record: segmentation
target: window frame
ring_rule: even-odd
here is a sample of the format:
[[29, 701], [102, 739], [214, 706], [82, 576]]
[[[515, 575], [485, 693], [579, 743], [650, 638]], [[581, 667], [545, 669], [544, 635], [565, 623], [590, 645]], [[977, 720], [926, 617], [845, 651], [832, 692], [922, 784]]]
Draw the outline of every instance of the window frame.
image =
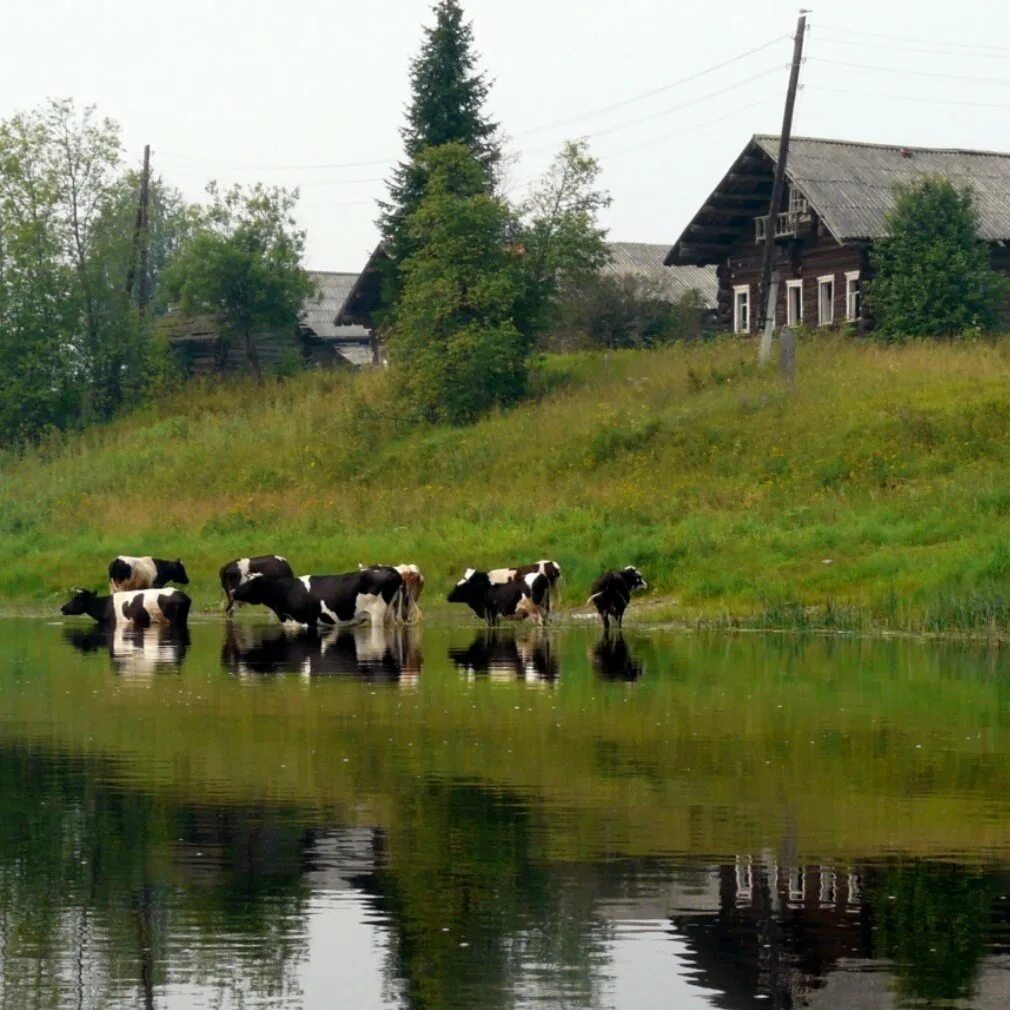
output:
[[[751, 284], [733, 286], [733, 333], [751, 333]], [[745, 308], [746, 322], [746, 326], [741, 326], [740, 297], [741, 294], [746, 296], [746, 304]]]
[[[830, 326], [834, 324], [835, 302], [836, 291], [835, 286], [835, 273], [818, 276], [817, 281], [818, 286], [817, 290], [818, 326]], [[831, 293], [827, 303], [829, 310], [828, 318], [825, 320], [823, 291], [829, 284]]]
[[[845, 289], [846, 301], [846, 321], [855, 322], [861, 319], [862, 299], [860, 270], [845, 272], [846, 285]], [[855, 312], [853, 302], [854, 297], [856, 302]]]
[[[802, 325], [804, 317], [804, 301], [803, 278], [786, 280], [785, 284], [786, 290], [786, 325], [791, 326]], [[798, 318], [792, 318], [792, 306], [791, 295], [792, 291], [798, 291]]]

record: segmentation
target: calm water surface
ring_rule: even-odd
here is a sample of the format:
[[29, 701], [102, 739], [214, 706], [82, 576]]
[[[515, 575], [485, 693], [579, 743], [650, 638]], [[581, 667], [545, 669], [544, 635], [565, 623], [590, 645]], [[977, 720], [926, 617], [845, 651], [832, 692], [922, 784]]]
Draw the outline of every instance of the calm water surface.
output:
[[235, 1007], [475, 1008], [1004, 1007], [1010, 1003], [1010, 659], [1001, 651], [920, 643], [637, 633], [606, 643], [583, 629], [489, 635], [461, 626], [388, 636], [368, 628], [321, 643], [263, 624], [197, 623], [185, 640], [94, 632], [88, 624], [0, 621], [0, 1008]]

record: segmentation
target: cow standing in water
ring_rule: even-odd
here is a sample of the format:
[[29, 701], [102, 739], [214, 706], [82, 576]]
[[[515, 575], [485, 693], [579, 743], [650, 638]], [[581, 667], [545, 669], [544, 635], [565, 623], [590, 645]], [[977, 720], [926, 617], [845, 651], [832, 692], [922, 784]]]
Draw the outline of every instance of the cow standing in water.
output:
[[512, 580], [498, 584], [492, 583], [487, 573], [468, 568], [464, 575], [447, 597], [449, 603], [464, 603], [479, 617], [483, 618], [489, 626], [496, 626], [501, 618], [528, 619], [541, 626], [544, 622], [543, 610], [538, 600], [542, 601], [547, 591], [547, 579], [545, 575], [532, 572], [518, 580]]
[[170, 581], [185, 586], [189, 581], [181, 560], [169, 561], [148, 556], [140, 557], [119, 555], [111, 562], [108, 569], [110, 594], [127, 590], [160, 589]]
[[634, 566], [628, 566], [620, 571], [608, 571], [594, 581], [587, 604], [592, 603], [599, 613], [606, 633], [610, 631], [610, 617], [614, 618], [619, 629], [623, 626], [623, 616], [630, 602], [632, 592], [636, 589], [648, 588], [644, 578]]
[[270, 608], [282, 622], [295, 622], [315, 629], [319, 626], [330, 628], [362, 622], [367, 619], [376, 625], [395, 620], [401, 611], [404, 585], [402, 576], [394, 568], [367, 568], [356, 572], [330, 576], [305, 576], [298, 578], [269, 579], [257, 574], [236, 588], [233, 599], [237, 602], [260, 604]]
[[100, 624], [110, 627], [125, 625], [141, 628], [159, 624], [181, 629], [186, 626], [191, 605], [190, 597], [180, 590], [163, 588], [121, 592], [105, 596], [100, 596], [91, 591], [78, 589], [71, 599], [61, 607], [61, 613], [67, 616], [87, 614]]
[[405, 563], [393, 566], [377, 565], [366, 566], [359, 563], [359, 570], [363, 571], [367, 569], [375, 571], [393, 570], [399, 573], [403, 581], [404, 591], [401, 598], [399, 607], [395, 617], [398, 623], [411, 624], [418, 622], [423, 617], [419, 604], [419, 599], [424, 587], [424, 577], [417, 565]]
[[266, 555], [253, 557], [239, 558], [229, 562], [220, 569], [219, 574], [220, 582], [227, 599], [226, 613], [230, 614], [234, 607], [234, 593], [236, 589], [254, 575], [260, 575], [268, 579], [289, 578], [295, 577], [289, 562], [283, 557], [278, 555]]
[[515, 581], [523, 581], [528, 575], [544, 575], [544, 582], [538, 584], [538, 597], [534, 601], [542, 610], [545, 616], [550, 615], [553, 594], [562, 574], [560, 564], [547, 558], [534, 563], [504, 568], [492, 569], [487, 573], [492, 585], [500, 585]]

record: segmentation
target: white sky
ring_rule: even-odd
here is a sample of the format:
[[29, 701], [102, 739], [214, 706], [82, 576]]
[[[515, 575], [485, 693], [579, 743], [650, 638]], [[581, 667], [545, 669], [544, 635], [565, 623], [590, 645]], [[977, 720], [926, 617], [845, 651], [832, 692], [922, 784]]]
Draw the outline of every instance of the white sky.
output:
[[[194, 200], [208, 179], [267, 182], [301, 187], [299, 219], [307, 231], [307, 267], [357, 271], [376, 239], [374, 199], [384, 194], [385, 161], [398, 157], [409, 61], [419, 45], [421, 24], [431, 22], [429, 0], [374, 0], [364, 3], [278, 0], [6, 0], [0, 48], [0, 118], [36, 105], [51, 95], [93, 104], [121, 124], [127, 156], [138, 163], [144, 142], [152, 144], [154, 168]], [[778, 132], [797, 6], [780, 0], [579, 0], [470, 0], [466, 4], [484, 69], [494, 83], [488, 110], [503, 126], [518, 157], [511, 174], [516, 193], [545, 167], [563, 139], [585, 135], [603, 166], [602, 182], [614, 198], [605, 219], [614, 240], [672, 243], [753, 132]], [[1010, 151], [1010, 3], [982, 0], [898, 2], [891, 0], [823, 0], [812, 11], [794, 133], [801, 135]], [[776, 38], [776, 44], [687, 84], [664, 87]], [[548, 129], [536, 129], [660, 89], [661, 93]], [[845, 32], [899, 36], [896, 41]], [[383, 162], [355, 167], [331, 167], [353, 162]], [[886, 68], [877, 72], [836, 63]]]

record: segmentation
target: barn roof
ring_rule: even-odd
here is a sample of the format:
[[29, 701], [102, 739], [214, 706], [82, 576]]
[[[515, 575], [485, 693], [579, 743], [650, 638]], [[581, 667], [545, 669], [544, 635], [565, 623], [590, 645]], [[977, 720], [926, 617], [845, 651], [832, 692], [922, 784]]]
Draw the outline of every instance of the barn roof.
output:
[[367, 340], [370, 334], [364, 327], [357, 325], [337, 325], [336, 318], [360, 276], [355, 273], [319, 271], [307, 271], [308, 277], [315, 287], [315, 293], [307, 298], [303, 304], [301, 316], [302, 325], [320, 339], [333, 340]]
[[[1010, 239], [1010, 154], [954, 149], [912, 147], [805, 138], [791, 139], [786, 176], [806, 197], [838, 241], [879, 238], [886, 234], [884, 224], [887, 213], [893, 208], [895, 185], [912, 183], [926, 176], [943, 176], [959, 188], [971, 187], [978, 216], [980, 237], [987, 240]], [[753, 139], [774, 161], [778, 159], [779, 137], [759, 134]]]
[[708, 308], [714, 307], [717, 301], [718, 283], [714, 268], [701, 266], [686, 266], [664, 267], [664, 258], [669, 248], [665, 245], [631, 242], [609, 242], [608, 246], [612, 258], [601, 269], [602, 274], [612, 276], [635, 276], [653, 283], [658, 294], [664, 301], [677, 302], [692, 289], [698, 291]]
[[[804, 196], [834, 238], [840, 242], [877, 239], [885, 235], [885, 218], [894, 205], [895, 185], [911, 183], [926, 176], [944, 176], [959, 188], [971, 187], [978, 215], [980, 237], [990, 241], [1010, 239], [1010, 154], [952, 149], [913, 147], [802, 137], [791, 138], [786, 174], [789, 184]], [[767, 214], [774, 166], [778, 158], [779, 136], [755, 134], [664, 259], [668, 265], [718, 263], [726, 251], [731, 237], [740, 227], [753, 228], [753, 217]]]

